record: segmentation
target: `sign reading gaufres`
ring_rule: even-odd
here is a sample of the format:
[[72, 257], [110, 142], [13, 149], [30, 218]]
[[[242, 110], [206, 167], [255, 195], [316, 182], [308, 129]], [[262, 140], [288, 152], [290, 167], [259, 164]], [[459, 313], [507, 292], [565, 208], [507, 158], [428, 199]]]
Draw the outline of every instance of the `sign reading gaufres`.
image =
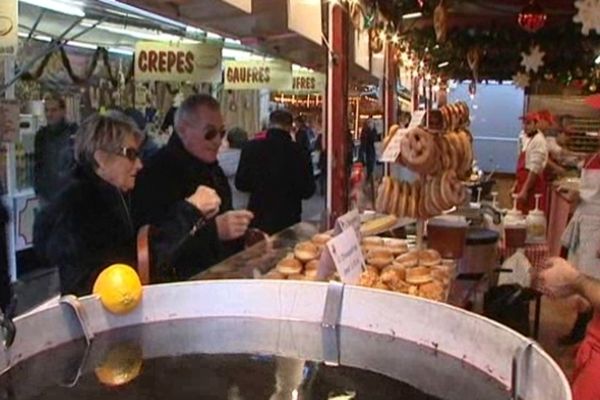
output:
[[184, 81], [199, 82], [217, 82], [221, 80], [221, 47], [211, 44], [198, 43], [194, 44], [173, 44], [157, 42], [138, 42], [136, 45], [135, 76], [136, 81], [163, 81], [180, 82]]
[[292, 86], [292, 72], [291, 63], [278, 60], [273, 61], [253, 60], [251, 61], [225, 61], [224, 76], [224, 89], [229, 90], [250, 90], [261, 89], [282, 90]]

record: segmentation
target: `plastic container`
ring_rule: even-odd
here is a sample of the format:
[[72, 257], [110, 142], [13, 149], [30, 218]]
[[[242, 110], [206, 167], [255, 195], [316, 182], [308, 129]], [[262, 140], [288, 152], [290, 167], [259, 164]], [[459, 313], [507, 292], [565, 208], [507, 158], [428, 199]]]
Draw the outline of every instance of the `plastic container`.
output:
[[458, 259], [462, 258], [464, 251], [468, 226], [466, 219], [461, 216], [441, 216], [429, 220], [427, 227], [427, 233], [428, 247], [437, 250], [444, 259]]
[[535, 209], [529, 212], [526, 219], [526, 227], [527, 235], [526, 243], [538, 244], [546, 242], [546, 235], [547, 221], [545, 216], [543, 212], [539, 208], [539, 202], [541, 195], [536, 193], [535, 198], [536, 202]]
[[524, 216], [516, 207], [516, 196], [513, 194], [513, 208], [509, 210], [504, 220], [504, 233], [505, 245], [506, 247], [515, 248], [524, 247], [527, 237], [527, 225]]

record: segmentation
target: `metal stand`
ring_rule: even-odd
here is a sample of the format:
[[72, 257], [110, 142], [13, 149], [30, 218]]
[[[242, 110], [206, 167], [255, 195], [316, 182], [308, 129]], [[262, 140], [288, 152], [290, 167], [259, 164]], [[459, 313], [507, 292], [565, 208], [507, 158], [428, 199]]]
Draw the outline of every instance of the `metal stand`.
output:
[[324, 311], [321, 325], [322, 329], [322, 336], [324, 359], [326, 365], [339, 365], [340, 359], [340, 352], [339, 333], [338, 328], [340, 320], [344, 288], [344, 284], [335, 281], [331, 281], [328, 288]]
[[531, 341], [526, 344], [518, 349], [513, 357], [512, 363], [511, 384], [511, 400], [520, 400], [519, 396], [521, 384], [522, 384], [521, 379], [524, 373], [522, 365], [527, 358], [531, 354], [531, 349], [534, 345], [534, 341]]
[[422, 219], [418, 219], [416, 225], [416, 246], [418, 250], [420, 250], [424, 248], [424, 239], [425, 221]]

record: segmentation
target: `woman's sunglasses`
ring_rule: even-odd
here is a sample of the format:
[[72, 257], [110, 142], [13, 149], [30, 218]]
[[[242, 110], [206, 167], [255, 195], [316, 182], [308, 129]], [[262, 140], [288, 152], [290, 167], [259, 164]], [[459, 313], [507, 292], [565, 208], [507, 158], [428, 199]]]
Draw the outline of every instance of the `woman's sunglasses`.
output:
[[117, 155], [124, 157], [133, 162], [140, 158], [140, 154], [138, 150], [138, 149], [133, 148], [129, 147], [123, 147], [118, 150], [114, 153]]

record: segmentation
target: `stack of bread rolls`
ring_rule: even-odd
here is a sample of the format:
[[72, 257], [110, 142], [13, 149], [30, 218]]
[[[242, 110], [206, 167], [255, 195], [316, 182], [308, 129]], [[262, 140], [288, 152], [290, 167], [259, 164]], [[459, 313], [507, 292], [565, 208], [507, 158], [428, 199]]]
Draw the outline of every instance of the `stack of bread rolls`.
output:
[[443, 264], [439, 253], [433, 250], [410, 251], [399, 242], [395, 246], [386, 245], [385, 239], [374, 237], [369, 237], [362, 240], [362, 245], [367, 265], [359, 280], [359, 285], [367, 287], [392, 291], [413, 295], [439, 301], [446, 301], [452, 276], [452, 268]]
[[411, 183], [396, 180], [390, 177], [384, 177], [378, 189], [375, 207], [376, 211], [381, 213], [392, 214], [398, 217], [419, 218], [429, 218], [440, 214], [444, 211], [461, 204], [465, 201], [466, 193], [463, 185], [453, 170], [447, 170], [438, 176], [426, 178], [422, 181], [418, 180]]
[[326, 244], [332, 237], [327, 234], [317, 234], [309, 241], [299, 243], [294, 247], [294, 251], [278, 262], [274, 268], [261, 277], [265, 279], [282, 279], [305, 280], [317, 280], [317, 272], [320, 258], [322, 251]]

